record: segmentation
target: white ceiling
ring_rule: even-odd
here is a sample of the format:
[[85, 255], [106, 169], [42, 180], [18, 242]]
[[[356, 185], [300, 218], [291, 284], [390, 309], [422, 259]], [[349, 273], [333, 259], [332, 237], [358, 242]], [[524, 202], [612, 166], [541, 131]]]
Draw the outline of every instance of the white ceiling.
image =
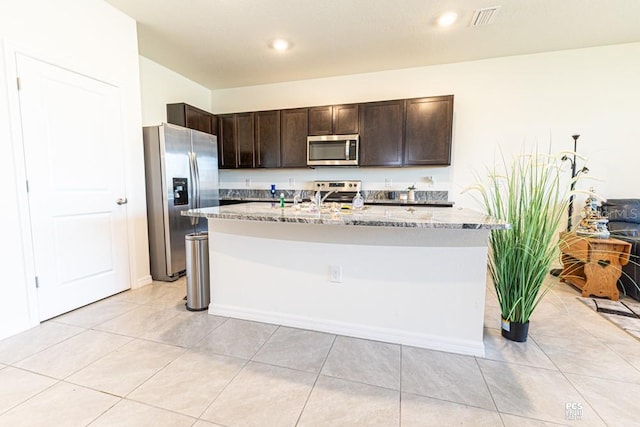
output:
[[[211, 89], [217, 89], [361, 73], [506, 56], [640, 41], [640, 0], [105, 0], [138, 21], [139, 50], [141, 54]], [[475, 9], [501, 5], [491, 25], [477, 27], [470, 26]], [[452, 27], [438, 28], [434, 22], [440, 14], [452, 10], [460, 17]], [[284, 54], [268, 48], [268, 42], [279, 36], [293, 42], [293, 48]]]

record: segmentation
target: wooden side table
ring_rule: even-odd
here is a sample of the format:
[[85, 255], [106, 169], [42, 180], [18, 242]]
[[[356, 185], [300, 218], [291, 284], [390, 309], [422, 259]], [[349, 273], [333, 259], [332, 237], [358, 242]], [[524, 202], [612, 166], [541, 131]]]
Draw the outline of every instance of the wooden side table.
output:
[[563, 270], [560, 275], [560, 281], [568, 283], [582, 290], [582, 297], [592, 295], [609, 298], [615, 301], [619, 300], [619, 292], [617, 286], [617, 282], [621, 275], [622, 267], [629, 263], [631, 244], [618, 239], [610, 238], [595, 238], [579, 236], [574, 233], [562, 232], [560, 236], [560, 248], [562, 255]]

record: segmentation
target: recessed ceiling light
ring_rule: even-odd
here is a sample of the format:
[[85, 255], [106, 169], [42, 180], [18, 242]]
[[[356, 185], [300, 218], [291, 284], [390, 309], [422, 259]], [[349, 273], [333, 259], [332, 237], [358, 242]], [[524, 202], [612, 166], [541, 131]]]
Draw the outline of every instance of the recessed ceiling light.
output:
[[284, 39], [275, 39], [270, 43], [270, 47], [276, 50], [277, 51], [284, 51], [288, 50], [291, 46], [290, 42]]
[[458, 17], [457, 13], [453, 12], [448, 12], [441, 15], [438, 19], [438, 25], [441, 26], [449, 26], [456, 22], [456, 21]]

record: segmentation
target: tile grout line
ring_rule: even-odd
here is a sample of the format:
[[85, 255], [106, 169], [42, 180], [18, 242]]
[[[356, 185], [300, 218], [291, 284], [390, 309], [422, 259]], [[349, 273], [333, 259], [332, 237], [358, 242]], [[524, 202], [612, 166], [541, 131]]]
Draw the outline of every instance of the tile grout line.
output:
[[610, 346], [615, 343], [607, 342], [603, 342], [603, 343], [607, 348], [613, 352], [630, 365], [631, 365], [631, 367], [639, 372], [640, 372], [640, 364], [637, 366], [630, 361], [626, 356], [622, 354], [614, 348]]
[[106, 409], [87, 424], [87, 427], [93, 424], [102, 417], [113, 408], [124, 400], [124, 398], [119, 396], [116, 396], [120, 399], [117, 401], [112, 405]]
[[[56, 379], [52, 378], [56, 381], [54, 383], [35, 394], [25, 399], [2, 412], [0, 412], [0, 418], [11, 411], [12, 410], [41, 395], [46, 391], [52, 388], [63, 381], [63, 380]], [[19, 369], [21, 368], [13, 367], [15, 369]], [[30, 373], [32, 372], [28, 371], [26, 371]], [[48, 377], [46, 378], [50, 378], [52, 377]]]
[[402, 373], [403, 371], [403, 359], [404, 345], [400, 345], [400, 349], [399, 372], [399, 392], [398, 415], [398, 427], [402, 427], [402, 406], [403, 398], [402, 400], [403, 390], [403, 377]]
[[[244, 360], [243, 364], [233, 377], [224, 385], [212, 400], [202, 411], [198, 416], [196, 420], [203, 420], [209, 422], [209, 421], [202, 418], [202, 417], [207, 411], [227, 388], [240, 374], [248, 365], [251, 360], [249, 359], [243, 359], [237, 358], [240, 360]], [[217, 353], [213, 354], [221, 355]], [[217, 421], [216, 424], [220, 424]], [[227, 355], [223, 355], [227, 357]]]
[[[20, 368], [14, 364], [19, 363], [31, 357], [41, 353], [59, 344], [69, 340], [72, 338], [84, 333], [90, 329], [82, 327], [73, 326], [82, 329], [82, 331], [73, 334], [59, 341], [45, 347], [18, 360], [8, 363], [4, 363], [8, 366], [11, 366], [16, 368]], [[44, 323], [42, 323], [35, 327], [41, 328]], [[68, 325], [64, 324], [64, 326], [70, 326], [72, 325]]]
[[505, 426], [505, 423], [497, 404], [495, 400], [495, 398], [486, 378], [484, 373], [480, 365], [480, 363], [477, 356], [473, 356], [474, 360], [479, 371], [481, 375], [486, 388], [489, 393], [490, 396], [495, 408], [495, 410], [499, 417], [502, 423], [503, 427]]
[[[190, 350], [196, 350], [198, 345], [206, 339], [215, 331], [227, 322], [230, 318], [226, 317], [218, 316], [217, 317], [225, 319], [221, 322], [221, 323], [213, 328], [210, 332], [205, 335], [198, 341], [191, 346], [186, 348]], [[213, 353], [218, 354], [218, 353], [213, 352]]]
[[[588, 403], [590, 407], [601, 422], [602, 421], [605, 425], [608, 425], [604, 419], [598, 412], [594, 406], [580, 391], [572, 381], [568, 378], [566, 374], [547, 353], [544, 349], [536, 340], [533, 336], [528, 337], [534, 342], [551, 362], [555, 366], [558, 371], [571, 387], [584, 401], [584, 402]], [[600, 340], [596, 340], [601, 344]]]
[[[217, 394], [213, 399], [198, 416], [196, 420], [203, 420], [201, 418], [227, 388], [240, 374], [248, 366], [250, 362], [253, 362], [253, 358], [267, 342], [276, 332], [280, 327], [279, 325], [274, 325], [277, 326], [274, 330], [256, 352], [248, 359], [240, 358], [236, 356], [232, 356], [211, 351], [211, 353], [227, 357], [232, 357], [241, 360], [245, 361], [241, 368], [236, 373], [229, 381]], [[202, 339], [198, 343], [202, 342], [207, 337], [230, 319], [227, 316], [226, 320], [219, 325]], [[209, 352], [210, 350], [206, 351]]]
[[[167, 367], [173, 363], [187, 352], [187, 349], [179, 346], [173, 346], [182, 350], [182, 351], [176, 358], [168, 362], [149, 377], [137, 386], [135, 387], [125, 395], [122, 398], [126, 398], [137, 390], [161, 372], [165, 370]], [[164, 343], [159, 343], [165, 345], [171, 345]], [[128, 400], [133, 400], [132, 398]]]
[[[87, 364], [80, 367], [73, 371], [69, 374], [58, 380], [62, 381], [76, 385], [80, 385], [66, 380], [80, 371], [88, 367], [119, 350], [120, 349], [125, 346], [136, 340], [136, 338], [128, 336], [114, 334], [112, 335], [121, 336], [131, 339], [129, 341], [121, 345], [109, 350], [104, 354], [93, 360]], [[47, 376], [51, 378], [58, 379], [54, 377], [35, 371], [30, 370], [26, 368], [19, 368], [26, 371], [41, 375]], [[107, 333], [102, 331], [96, 331], [92, 330], [91, 331], [98, 332]]]
[[321, 366], [311, 387], [307, 396], [294, 425], [294, 426], [298, 426], [301, 418], [306, 408], [312, 394], [315, 389], [317, 382], [328, 359], [330, 353], [334, 345], [338, 335], [333, 334], [333, 339], [331, 345], [325, 356]]

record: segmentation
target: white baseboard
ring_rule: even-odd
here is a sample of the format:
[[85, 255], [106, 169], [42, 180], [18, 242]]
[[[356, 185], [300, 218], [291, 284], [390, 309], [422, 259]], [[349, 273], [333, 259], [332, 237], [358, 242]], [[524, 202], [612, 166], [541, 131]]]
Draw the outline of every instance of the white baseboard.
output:
[[291, 315], [281, 313], [256, 310], [216, 304], [211, 304], [208, 309], [209, 314], [292, 327], [373, 340], [435, 350], [482, 357], [485, 357], [484, 345], [482, 341], [478, 342], [467, 340], [460, 340], [443, 337], [384, 328], [376, 328], [364, 325]]
[[152, 276], [150, 275], [148, 275], [141, 278], [139, 278], [133, 288], [134, 289], [139, 288], [141, 287], [152, 283]]

